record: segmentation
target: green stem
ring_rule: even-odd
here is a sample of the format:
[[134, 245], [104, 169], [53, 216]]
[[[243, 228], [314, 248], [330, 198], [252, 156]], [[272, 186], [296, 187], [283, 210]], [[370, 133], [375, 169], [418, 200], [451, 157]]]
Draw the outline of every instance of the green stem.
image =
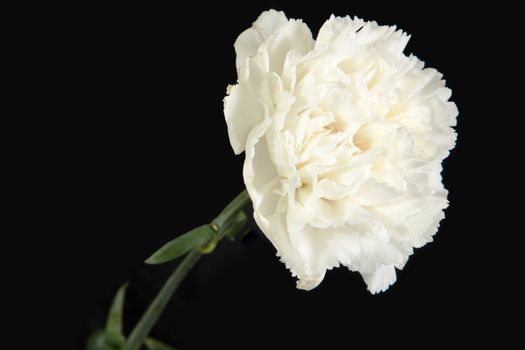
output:
[[175, 291], [185, 277], [196, 263], [202, 256], [202, 254], [196, 251], [191, 251], [178, 266], [176, 270], [172, 273], [154, 300], [150, 305], [145, 313], [135, 327], [129, 337], [124, 347], [124, 350], [139, 350], [146, 336], [148, 335]]
[[[139, 350], [145, 339], [159, 318], [170, 299], [182, 281], [197, 262], [201, 258], [203, 254], [197, 250], [192, 250], [184, 259], [172, 273], [144, 314], [132, 331], [124, 346], [123, 350]], [[224, 237], [228, 224], [236, 214], [246, 206], [249, 202], [249, 197], [245, 189], [233, 200], [224, 209], [210, 224], [217, 233], [213, 241], [213, 247]]]
[[212, 227], [217, 226], [213, 228], [218, 232], [224, 231], [224, 229], [229, 220], [240, 210], [242, 209], [249, 203], [250, 199], [248, 194], [246, 190], [244, 190], [223, 209], [223, 210], [211, 223]]

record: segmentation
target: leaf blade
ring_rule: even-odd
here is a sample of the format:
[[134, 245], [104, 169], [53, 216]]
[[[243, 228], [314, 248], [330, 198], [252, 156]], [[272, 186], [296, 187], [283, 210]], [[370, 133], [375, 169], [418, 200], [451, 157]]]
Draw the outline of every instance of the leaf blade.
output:
[[148, 258], [145, 262], [147, 264], [162, 264], [173, 260], [187, 253], [193, 249], [203, 245], [210, 241], [215, 235], [215, 231], [208, 225], [202, 225], [168, 242]]
[[147, 339], [146, 337], [145, 343], [146, 347], [150, 350], [174, 350], [176, 349], [172, 347], [159, 341], [149, 337]]
[[123, 332], [123, 308], [126, 290], [128, 285], [126, 283], [120, 287], [115, 295], [109, 311], [105, 330], [106, 342], [111, 346], [116, 347], [120, 347], [125, 342], [125, 338]]
[[114, 348], [109, 345], [108, 345], [106, 337], [105, 332], [104, 330], [98, 330], [90, 336], [86, 344], [86, 346], [85, 350], [115, 350]]

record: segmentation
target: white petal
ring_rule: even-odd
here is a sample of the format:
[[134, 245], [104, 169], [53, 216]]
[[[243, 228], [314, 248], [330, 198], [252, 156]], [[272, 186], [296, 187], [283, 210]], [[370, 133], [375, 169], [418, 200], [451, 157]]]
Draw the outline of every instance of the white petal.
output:
[[270, 58], [270, 67], [272, 71], [280, 75], [283, 73], [283, 68], [286, 58], [290, 52], [295, 52], [300, 55], [304, 55], [312, 49], [314, 45], [314, 41], [310, 30], [306, 24], [299, 20], [290, 20], [273, 35], [268, 38], [264, 45], [268, 50]]
[[353, 19], [348, 16], [344, 17], [345, 18], [332, 16], [324, 23], [319, 32], [315, 45], [316, 49], [320, 48], [331, 43], [343, 40], [347, 40], [354, 36], [357, 31], [364, 25], [364, 21], [356, 17]]
[[313, 289], [319, 285], [322, 281], [324, 279], [324, 275], [321, 276], [316, 278], [306, 278], [298, 279], [296, 286], [299, 290], [300, 289], [308, 291]]
[[245, 85], [240, 84], [231, 87], [229, 96], [225, 97], [224, 102], [224, 112], [227, 125], [230, 142], [235, 154], [239, 154], [244, 151], [247, 137], [251, 129], [262, 121], [264, 117], [264, 109], [257, 99]]
[[[293, 232], [292, 225], [288, 224], [288, 229], [290, 233], [292, 247], [298, 252], [305, 263], [297, 273], [298, 278], [308, 281], [317, 281], [323, 278], [326, 271], [341, 264], [347, 266], [350, 270], [365, 273], [372, 273], [383, 265], [391, 265], [400, 264], [404, 261], [403, 256], [399, 250], [388, 242], [384, 242], [374, 237], [367, 237], [363, 235], [367, 233], [359, 227], [367, 227], [363, 224], [356, 226], [346, 226], [338, 228], [317, 228], [307, 224], [298, 232]], [[380, 230], [380, 225], [376, 226], [372, 223], [367, 229]], [[293, 219], [289, 218], [288, 223]]]
[[262, 43], [267, 40], [269, 36], [276, 32], [289, 21], [288, 20], [282, 11], [269, 10], [262, 13], [249, 29], [240, 34], [234, 45], [237, 54], [236, 61], [237, 70], [240, 70], [244, 65], [247, 59], [251, 57], [255, 54]]
[[280, 196], [277, 191], [279, 183], [275, 166], [272, 162], [264, 135], [271, 121], [267, 119], [252, 129], [246, 149], [246, 158], [243, 173], [245, 183], [253, 204], [254, 210], [254, 218], [261, 230], [272, 243], [277, 250], [277, 254], [294, 276], [305, 277], [304, 270], [304, 261], [292, 244], [286, 225], [284, 214], [278, 210], [278, 204], [280, 200]]
[[373, 179], [369, 179], [361, 185], [359, 191], [356, 195], [352, 197], [354, 201], [358, 203], [363, 206], [373, 206], [385, 203], [390, 201], [394, 199], [399, 196], [402, 192], [397, 189], [387, 185], [388, 184], [381, 183]]
[[383, 265], [374, 272], [369, 274], [363, 273], [361, 274], [364, 280], [367, 285], [367, 289], [373, 294], [386, 291], [396, 280], [396, 274], [395, 269], [393, 265]]

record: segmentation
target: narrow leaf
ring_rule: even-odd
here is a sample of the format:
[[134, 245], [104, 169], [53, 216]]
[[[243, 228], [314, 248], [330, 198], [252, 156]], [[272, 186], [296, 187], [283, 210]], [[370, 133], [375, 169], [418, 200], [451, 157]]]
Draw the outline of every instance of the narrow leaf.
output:
[[116, 350], [116, 349], [108, 345], [106, 339], [105, 331], [103, 330], [99, 330], [92, 334], [88, 340], [86, 346], [85, 350]]
[[146, 338], [145, 343], [146, 347], [150, 350], [174, 350], [176, 349], [163, 343], [150, 337]]
[[116, 347], [121, 347], [125, 340], [123, 333], [123, 308], [127, 284], [123, 284], [116, 293], [109, 311], [108, 317], [105, 330], [106, 342], [110, 345]]
[[145, 261], [148, 264], [159, 264], [171, 261], [187, 253], [191, 250], [205, 244], [215, 236], [214, 230], [208, 225], [202, 225], [182, 235], [167, 243]]

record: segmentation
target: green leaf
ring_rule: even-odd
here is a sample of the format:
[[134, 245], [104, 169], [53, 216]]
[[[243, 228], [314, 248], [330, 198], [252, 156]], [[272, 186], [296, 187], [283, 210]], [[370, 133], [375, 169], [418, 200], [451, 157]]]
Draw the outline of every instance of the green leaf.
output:
[[145, 343], [146, 347], [150, 350], [174, 350], [176, 349], [163, 343], [150, 337], [146, 338]]
[[107, 344], [105, 332], [104, 330], [99, 330], [92, 334], [88, 340], [86, 346], [86, 350], [116, 350], [118, 349], [114, 348]]
[[245, 213], [241, 210], [235, 214], [235, 215], [228, 224], [225, 230], [225, 235], [231, 240], [239, 240], [243, 238], [252, 228], [247, 225], [248, 219]]
[[123, 333], [123, 309], [125, 294], [127, 288], [127, 284], [123, 284], [116, 293], [109, 311], [108, 317], [105, 330], [106, 342], [110, 345], [114, 347], [120, 347], [124, 344], [125, 340]]
[[215, 231], [208, 225], [202, 225], [182, 235], [167, 243], [145, 261], [148, 264], [159, 264], [171, 261], [187, 253], [191, 250], [207, 243], [215, 236]]

